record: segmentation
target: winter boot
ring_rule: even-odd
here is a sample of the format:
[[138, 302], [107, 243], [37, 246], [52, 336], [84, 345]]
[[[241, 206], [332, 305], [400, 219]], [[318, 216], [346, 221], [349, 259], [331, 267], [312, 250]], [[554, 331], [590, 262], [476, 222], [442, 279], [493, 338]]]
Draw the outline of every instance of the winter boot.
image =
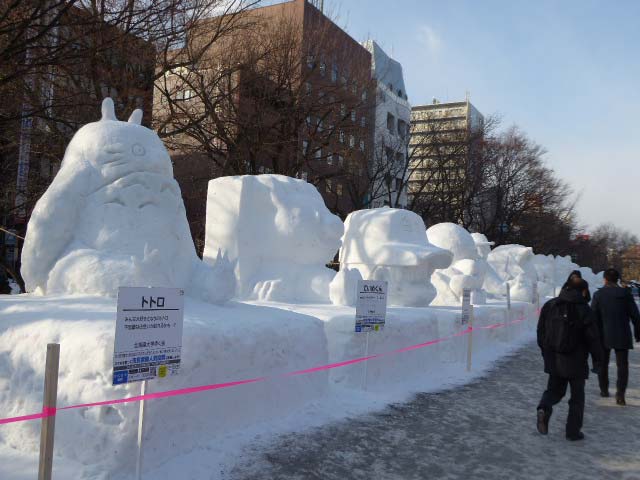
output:
[[540, 434], [547, 435], [548, 433], [548, 427], [550, 416], [551, 415], [541, 408], [537, 410], [537, 429]]
[[570, 441], [579, 441], [584, 439], [585, 437], [585, 435], [581, 432], [577, 432], [576, 434], [566, 435], [566, 439]]
[[616, 395], [616, 404], [620, 406], [626, 406], [625, 396], [624, 392], [617, 392]]

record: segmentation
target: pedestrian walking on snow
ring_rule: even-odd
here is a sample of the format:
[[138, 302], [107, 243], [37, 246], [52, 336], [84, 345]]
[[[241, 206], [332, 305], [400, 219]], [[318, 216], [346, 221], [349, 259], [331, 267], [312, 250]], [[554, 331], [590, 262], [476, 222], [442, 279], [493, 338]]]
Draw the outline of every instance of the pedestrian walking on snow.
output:
[[630, 324], [633, 323], [635, 340], [640, 343], [640, 313], [631, 293], [628, 289], [617, 286], [621, 276], [617, 270], [611, 268], [604, 271], [604, 286], [595, 292], [591, 306], [596, 316], [596, 320], [603, 343], [604, 351], [603, 363], [599, 371], [599, 383], [601, 396], [609, 397], [609, 386], [608, 367], [610, 359], [611, 350], [615, 350], [617, 370], [616, 397], [616, 403], [622, 406], [626, 405], [625, 394], [627, 388], [629, 371], [628, 358], [628, 351], [633, 348], [633, 341]]
[[590, 352], [593, 357], [595, 365], [601, 365], [603, 355], [595, 316], [583, 294], [584, 289], [587, 288], [586, 282], [574, 280], [566, 285], [561, 291], [558, 297], [546, 302], [541, 311], [537, 329], [537, 339], [544, 361], [544, 371], [549, 375], [547, 387], [537, 408], [537, 429], [542, 434], [548, 434], [548, 425], [554, 407], [564, 396], [569, 385], [571, 394], [565, 433], [568, 440], [582, 440], [584, 436], [582, 431], [585, 396], [584, 390], [589, 371], [587, 359]]

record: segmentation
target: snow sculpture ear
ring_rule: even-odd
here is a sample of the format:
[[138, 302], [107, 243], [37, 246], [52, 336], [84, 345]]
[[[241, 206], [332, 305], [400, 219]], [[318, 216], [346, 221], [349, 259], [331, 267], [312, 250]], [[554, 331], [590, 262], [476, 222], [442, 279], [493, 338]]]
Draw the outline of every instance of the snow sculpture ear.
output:
[[106, 97], [103, 101], [101, 110], [102, 114], [101, 120], [117, 120], [115, 113], [114, 105], [113, 101], [110, 97]]
[[143, 115], [143, 111], [140, 109], [135, 109], [130, 116], [127, 123], [131, 123], [141, 125], [141, 123]]

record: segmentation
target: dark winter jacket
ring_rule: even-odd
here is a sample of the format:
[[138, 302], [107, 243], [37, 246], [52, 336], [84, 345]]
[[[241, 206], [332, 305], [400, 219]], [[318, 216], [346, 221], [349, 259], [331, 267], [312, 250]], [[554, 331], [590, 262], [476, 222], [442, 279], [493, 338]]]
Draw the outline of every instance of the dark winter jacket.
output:
[[630, 291], [621, 287], [610, 285], [606, 285], [595, 292], [591, 306], [596, 316], [596, 321], [602, 337], [604, 347], [608, 349], [633, 349], [633, 339], [631, 334], [630, 321], [633, 322], [635, 339], [640, 342], [640, 314]]
[[[599, 333], [595, 321], [595, 317], [588, 303], [580, 291], [572, 289], [563, 289], [558, 297], [545, 303], [540, 314], [537, 330], [538, 345], [541, 349], [544, 360], [544, 371], [549, 374], [565, 378], [588, 378], [589, 369], [587, 361], [589, 353], [593, 356], [595, 366], [601, 364], [603, 355]], [[575, 324], [574, 332], [578, 337], [575, 349], [567, 353], [560, 353], [552, 350], [545, 345], [546, 331], [550, 329], [551, 323], [557, 316], [562, 304], [566, 304], [568, 312], [572, 317]]]

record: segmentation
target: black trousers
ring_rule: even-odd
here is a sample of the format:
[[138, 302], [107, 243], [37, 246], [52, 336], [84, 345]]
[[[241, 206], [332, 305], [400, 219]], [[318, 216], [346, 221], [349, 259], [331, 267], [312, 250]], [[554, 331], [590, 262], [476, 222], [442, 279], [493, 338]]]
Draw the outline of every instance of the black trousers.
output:
[[547, 388], [543, 394], [539, 404], [538, 409], [544, 409], [550, 417], [553, 410], [553, 406], [560, 402], [566, 393], [568, 384], [571, 390], [571, 396], [569, 402], [569, 409], [566, 426], [566, 435], [573, 436], [580, 432], [583, 424], [583, 420], [585, 397], [585, 378], [566, 378], [550, 375], [549, 376]]
[[[616, 349], [615, 351], [617, 370], [617, 380], [616, 385], [618, 393], [623, 394], [625, 393], [628, 383], [629, 369], [628, 354], [628, 350], [622, 350]], [[608, 369], [611, 353], [611, 349], [605, 349], [603, 363], [598, 376], [600, 389], [603, 392], [608, 391], [609, 385], [609, 380]]]

